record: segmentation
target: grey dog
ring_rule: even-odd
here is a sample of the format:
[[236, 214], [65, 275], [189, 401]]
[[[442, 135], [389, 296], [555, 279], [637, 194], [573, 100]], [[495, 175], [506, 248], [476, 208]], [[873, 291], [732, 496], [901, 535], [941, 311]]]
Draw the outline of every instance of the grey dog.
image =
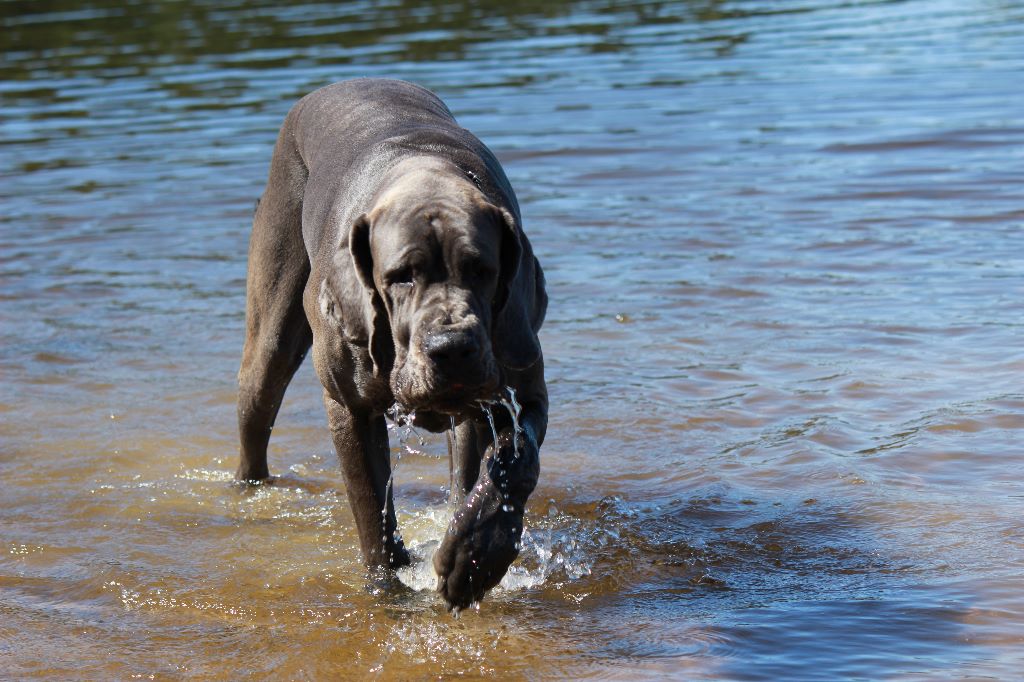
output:
[[[523, 230], [516, 196], [491, 150], [457, 123], [443, 101], [423, 88], [397, 80], [359, 79], [329, 85], [302, 98], [286, 116], [274, 149], [267, 185], [256, 209], [248, 256], [246, 334], [239, 378], [238, 415], [241, 446], [238, 480], [268, 482], [267, 445], [286, 387], [311, 347], [365, 562], [371, 568], [396, 568], [411, 562], [397, 530], [390, 482], [390, 447], [384, 414], [395, 402], [413, 416], [414, 425], [436, 432], [448, 430], [452, 498], [457, 510], [433, 558], [439, 592], [450, 609], [467, 607], [500, 581], [519, 551], [525, 505], [539, 475], [539, 448], [546, 433], [548, 400], [538, 336], [547, 306], [543, 274]], [[507, 410], [496, 410], [493, 430], [480, 406], [503, 395], [510, 386], [521, 408], [518, 425]]]

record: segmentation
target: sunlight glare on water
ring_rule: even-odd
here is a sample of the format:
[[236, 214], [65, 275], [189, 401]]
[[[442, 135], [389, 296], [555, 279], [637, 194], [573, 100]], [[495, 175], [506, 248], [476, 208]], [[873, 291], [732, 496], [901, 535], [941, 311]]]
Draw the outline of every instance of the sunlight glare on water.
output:
[[[417, 3], [126, 2], [0, 3], [0, 624], [0, 679], [415, 679], [448, 677], [783, 680], [862, 679], [1016, 679], [1024, 665], [1024, 486], [1022, 482], [1024, 266], [1023, 148], [1024, 3], [944, 0]], [[308, 362], [289, 389], [270, 442], [273, 486], [238, 487], [235, 382], [243, 340], [247, 238], [279, 125], [293, 102], [318, 86], [357, 75], [406, 78], [439, 92], [460, 121], [494, 149], [517, 192], [529, 238], [544, 268], [550, 304], [541, 335], [551, 409], [538, 486], [528, 505], [520, 557], [499, 587], [455, 620], [435, 596], [431, 556], [451, 519], [446, 440], [392, 423], [393, 483], [400, 530], [416, 561], [394, 577], [367, 574], [325, 419], [320, 388]], [[513, 395], [492, 413], [518, 410]]]

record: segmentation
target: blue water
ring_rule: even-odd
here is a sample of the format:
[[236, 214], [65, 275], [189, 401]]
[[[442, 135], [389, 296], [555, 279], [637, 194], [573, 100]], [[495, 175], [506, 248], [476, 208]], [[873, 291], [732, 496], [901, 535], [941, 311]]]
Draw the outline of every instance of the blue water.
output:
[[[0, 570], [0, 677], [49, 679], [439, 677], [787, 680], [1015, 679], [1024, 663], [1024, 484], [1022, 480], [1024, 281], [1024, 3], [934, 1], [371, 3], [188, 2], [0, 3]], [[293, 101], [318, 86], [353, 76], [398, 76], [432, 88], [498, 155], [519, 195], [527, 231], [546, 272], [551, 303], [542, 335], [552, 407], [540, 484], [527, 513], [527, 545], [510, 581], [457, 621], [429, 593], [429, 549], [442, 531], [447, 467], [439, 439], [401, 457], [396, 476], [399, 515], [407, 541], [424, 556], [405, 588], [382, 589], [365, 576], [311, 368], [300, 371], [275, 427], [270, 466], [288, 484], [242, 495], [228, 481], [235, 465], [234, 385], [243, 335], [245, 256], [253, 203], [261, 193], [277, 128]]]

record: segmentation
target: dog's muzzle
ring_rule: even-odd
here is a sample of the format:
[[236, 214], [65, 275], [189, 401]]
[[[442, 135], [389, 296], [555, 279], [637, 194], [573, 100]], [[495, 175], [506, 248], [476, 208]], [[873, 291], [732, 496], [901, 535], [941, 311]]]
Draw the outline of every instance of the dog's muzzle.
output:
[[482, 359], [481, 346], [477, 337], [467, 329], [443, 329], [427, 333], [422, 344], [422, 352], [429, 362], [438, 381], [454, 384], [454, 388], [472, 383], [475, 378], [478, 382], [480, 377], [474, 377], [479, 371]]
[[396, 398], [411, 409], [435, 411], [455, 416], [474, 409], [478, 401], [491, 398], [496, 391], [500, 378], [498, 369], [486, 335], [473, 325], [439, 325], [424, 334], [414, 345], [415, 351], [410, 353], [398, 372]]

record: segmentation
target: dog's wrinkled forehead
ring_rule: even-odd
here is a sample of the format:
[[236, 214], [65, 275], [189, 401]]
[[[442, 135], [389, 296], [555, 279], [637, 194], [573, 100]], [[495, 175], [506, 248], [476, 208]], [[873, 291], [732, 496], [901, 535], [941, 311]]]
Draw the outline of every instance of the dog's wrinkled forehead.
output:
[[370, 245], [377, 273], [411, 257], [441, 259], [451, 262], [469, 255], [491, 261], [497, 261], [500, 242], [500, 229], [486, 203], [460, 187], [453, 191], [445, 187], [438, 188], [435, 183], [410, 187], [410, 183], [405, 183], [405, 192], [389, 192], [379, 203], [373, 215]]

